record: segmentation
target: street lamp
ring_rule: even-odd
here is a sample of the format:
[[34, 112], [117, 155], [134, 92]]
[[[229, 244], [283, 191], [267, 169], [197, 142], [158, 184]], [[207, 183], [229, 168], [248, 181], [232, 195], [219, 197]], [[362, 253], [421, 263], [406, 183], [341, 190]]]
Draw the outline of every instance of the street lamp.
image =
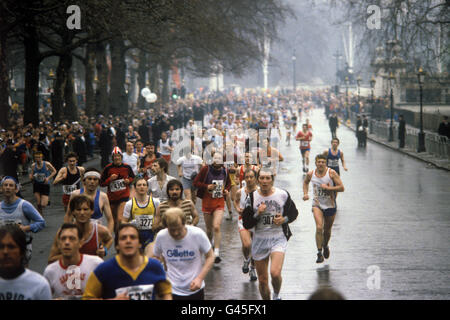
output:
[[295, 93], [296, 89], [296, 63], [295, 48], [294, 51], [292, 58], [293, 66], [293, 90]]
[[390, 142], [394, 141], [393, 134], [393, 105], [394, 101], [393, 94], [393, 89], [395, 82], [395, 77], [391, 71], [388, 78], [389, 79], [390, 89], [390, 103], [391, 101], [390, 110], [390, 119], [389, 136], [388, 141]]
[[418, 78], [420, 97], [420, 131], [418, 137], [419, 141], [418, 142], [418, 148], [417, 152], [424, 152], [426, 151], [425, 146], [425, 134], [423, 130], [423, 94], [422, 87], [424, 83], [425, 73], [421, 67], [420, 67], [417, 74]]
[[349, 84], [349, 80], [348, 76], [345, 77], [346, 93], [346, 120], [349, 119], [349, 99], [348, 94]]
[[358, 75], [356, 82], [357, 82], [358, 94], [358, 113], [360, 112], [359, 107], [360, 109], [360, 88], [362, 80], [363, 79], [359, 76]]

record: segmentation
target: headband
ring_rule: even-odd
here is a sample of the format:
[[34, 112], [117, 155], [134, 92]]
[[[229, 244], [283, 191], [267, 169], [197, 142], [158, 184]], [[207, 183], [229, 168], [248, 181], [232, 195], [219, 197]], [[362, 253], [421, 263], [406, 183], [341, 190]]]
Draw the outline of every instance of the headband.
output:
[[98, 172], [94, 171], [90, 171], [85, 173], [84, 172], [83, 180], [88, 177], [94, 177], [98, 179], [102, 178], [101, 177], [101, 176]]
[[15, 183], [16, 187], [20, 190], [20, 184], [14, 177], [10, 176], [6, 176], [0, 181], [0, 185], [1, 185], [7, 180], [11, 180]]

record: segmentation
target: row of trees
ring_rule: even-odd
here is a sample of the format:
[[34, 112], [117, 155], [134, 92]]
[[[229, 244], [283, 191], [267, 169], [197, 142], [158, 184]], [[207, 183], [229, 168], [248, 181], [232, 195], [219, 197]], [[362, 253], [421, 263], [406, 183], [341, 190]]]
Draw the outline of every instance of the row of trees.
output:
[[450, 21], [449, 0], [347, 0], [343, 1], [329, 0], [331, 7], [340, 10], [344, 13], [339, 23], [343, 24], [351, 22], [355, 30], [359, 34], [358, 49], [359, 54], [365, 53], [366, 60], [364, 64], [368, 65], [375, 57], [377, 47], [385, 47], [387, 42], [391, 40], [397, 40], [401, 47], [400, 57], [408, 64], [408, 70], [416, 72], [421, 66], [431, 75], [446, 74], [450, 73]]
[[[9, 107], [8, 101], [11, 70], [18, 55], [23, 55], [25, 66], [24, 123], [38, 124], [39, 118], [39, 70], [44, 61], [55, 61], [56, 77], [52, 102], [53, 121], [57, 122], [63, 119], [77, 120], [79, 115], [74, 90], [74, 59], [82, 61], [86, 100], [86, 116], [100, 114], [124, 115], [128, 112], [127, 96], [124, 87], [128, 60], [137, 66], [138, 87], [145, 87], [147, 74], [153, 93], [161, 81], [163, 85], [163, 96], [167, 96], [170, 68], [177, 66], [197, 76], [209, 76], [217, 71], [218, 66], [225, 72], [240, 76], [263, 58], [258, 45], [265, 38], [277, 39], [277, 26], [293, 13], [281, 0], [121, 0], [82, 0], [78, 1], [58, 0], [3, 0], [0, 4], [0, 112], [8, 115]], [[70, 5], [76, 5], [80, 10], [80, 28], [69, 29], [68, 20], [77, 20], [76, 12], [66, 10]], [[8, 124], [8, 117], [0, 117], [0, 125], [5, 128]], [[138, 105], [143, 105], [144, 101], [141, 96]], [[95, 76], [98, 80], [94, 91]]]

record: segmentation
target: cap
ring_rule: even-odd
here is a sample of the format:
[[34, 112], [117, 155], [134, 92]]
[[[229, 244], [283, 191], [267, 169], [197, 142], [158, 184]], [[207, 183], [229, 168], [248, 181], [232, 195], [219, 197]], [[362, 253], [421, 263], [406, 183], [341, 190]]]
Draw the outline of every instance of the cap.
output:
[[123, 155], [121, 149], [118, 147], [114, 147], [114, 148], [112, 152], [112, 156], [115, 154], [120, 154], [121, 156]]

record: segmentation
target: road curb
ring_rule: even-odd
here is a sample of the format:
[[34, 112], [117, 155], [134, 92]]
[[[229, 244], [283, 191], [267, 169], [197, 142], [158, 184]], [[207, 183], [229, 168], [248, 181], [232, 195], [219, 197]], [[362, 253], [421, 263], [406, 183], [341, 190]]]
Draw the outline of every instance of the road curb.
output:
[[[382, 145], [398, 152], [409, 156], [418, 160], [420, 160], [427, 163], [432, 165], [440, 169], [447, 170], [445, 171], [450, 171], [450, 168], [441, 165], [431, 160], [427, 159], [425, 159], [414, 154], [408, 152], [404, 150], [394, 147], [387, 143], [374, 138], [368, 135], [367, 138], [372, 141]], [[357, 131], [353, 128], [345, 124], [346, 127], [354, 132]]]

